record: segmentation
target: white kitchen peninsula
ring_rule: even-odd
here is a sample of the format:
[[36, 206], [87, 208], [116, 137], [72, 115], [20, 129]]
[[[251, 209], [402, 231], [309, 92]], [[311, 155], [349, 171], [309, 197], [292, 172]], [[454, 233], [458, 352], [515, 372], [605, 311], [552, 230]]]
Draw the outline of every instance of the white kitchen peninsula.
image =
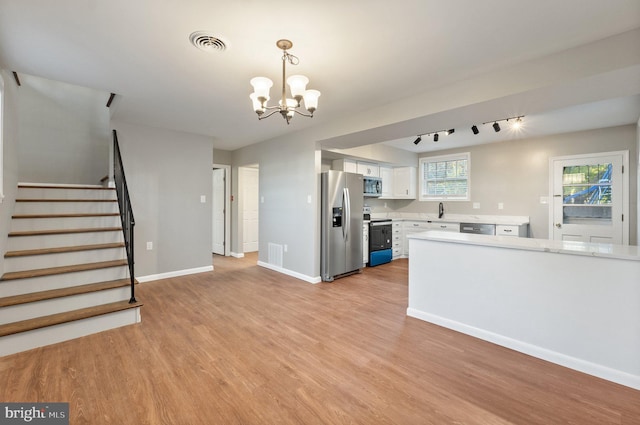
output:
[[444, 232], [428, 231], [410, 236], [408, 315], [498, 344], [540, 358], [640, 390], [640, 251], [637, 246], [625, 246]]

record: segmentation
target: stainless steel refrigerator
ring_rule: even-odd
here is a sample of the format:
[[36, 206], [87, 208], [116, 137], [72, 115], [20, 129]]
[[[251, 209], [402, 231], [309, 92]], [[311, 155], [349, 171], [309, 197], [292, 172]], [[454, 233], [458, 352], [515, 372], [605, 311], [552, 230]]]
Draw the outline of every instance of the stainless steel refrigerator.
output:
[[321, 275], [322, 281], [332, 281], [336, 278], [360, 271], [363, 266], [363, 175], [331, 170], [321, 174]]

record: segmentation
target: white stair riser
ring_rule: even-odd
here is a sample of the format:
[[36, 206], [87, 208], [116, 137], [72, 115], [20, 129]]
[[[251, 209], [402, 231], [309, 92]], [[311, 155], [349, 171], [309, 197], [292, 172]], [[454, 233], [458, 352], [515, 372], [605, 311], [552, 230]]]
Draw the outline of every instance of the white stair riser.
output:
[[49, 315], [115, 302], [129, 300], [130, 296], [130, 287], [117, 288], [59, 298], [0, 308], [0, 325], [34, 318]]
[[19, 187], [16, 199], [116, 199], [117, 197], [115, 190], [87, 189], [56, 189], [50, 188], [46, 189], [42, 188], [31, 188]]
[[107, 213], [118, 212], [118, 206], [117, 202], [15, 202], [14, 215], [33, 214], [64, 214], [87, 213]]
[[76, 286], [85, 284], [129, 278], [128, 266], [120, 266], [95, 270], [91, 270], [47, 276], [19, 279], [14, 280], [0, 281], [0, 297], [5, 297], [43, 291]]
[[119, 216], [102, 216], [100, 217], [78, 217], [56, 218], [22, 219], [13, 219], [11, 222], [11, 232], [42, 230], [59, 229], [95, 228], [104, 227], [117, 227], [121, 226], [121, 221]]
[[10, 335], [0, 338], [0, 356], [4, 356], [81, 337], [100, 332], [141, 322], [140, 321], [140, 307], [135, 308], [62, 324], [38, 329], [31, 331]]
[[122, 242], [124, 238], [123, 233], [120, 229], [115, 231], [109, 231], [52, 235], [30, 236], [12, 236], [7, 239], [7, 251], [13, 251], [36, 249], [40, 249], [70, 246], [111, 243]]
[[5, 265], [4, 272], [9, 272], [22, 271], [54, 267], [65, 266], [98, 262], [126, 259], [126, 252], [123, 247], [115, 248], [71, 252], [29, 256], [5, 258]]

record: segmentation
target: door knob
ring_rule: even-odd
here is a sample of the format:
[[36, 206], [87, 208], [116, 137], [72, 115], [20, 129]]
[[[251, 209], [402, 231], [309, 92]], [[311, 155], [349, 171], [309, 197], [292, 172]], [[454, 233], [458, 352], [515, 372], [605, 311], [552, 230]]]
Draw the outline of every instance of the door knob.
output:
[[561, 223], [557, 223], [554, 225], [558, 228], [561, 228], [562, 224]]

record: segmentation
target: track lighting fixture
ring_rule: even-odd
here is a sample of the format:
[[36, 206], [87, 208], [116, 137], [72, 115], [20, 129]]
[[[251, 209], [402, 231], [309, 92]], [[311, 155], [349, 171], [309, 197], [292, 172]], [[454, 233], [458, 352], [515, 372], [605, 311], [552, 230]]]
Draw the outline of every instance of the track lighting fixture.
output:
[[[501, 128], [499, 124], [500, 121], [504, 121], [509, 122], [511, 119], [512, 123], [511, 128], [515, 130], [520, 128], [522, 124], [522, 119], [525, 116], [517, 116], [515, 117], [511, 117], [482, 123], [483, 125], [492, 123], [492, 126], [495, 132], [501, 131]], [[471, 128], [474, 134], [478, 134], [480, 132], [475, 124]]]
[[435, 132], [419, 134], [413, 143], [416, 145], [420, 143], [422, 139], [422, 136], [428, 136], [426, 137], [433, 135], [433, 140], [434, 142], [438, 142], [441, 133], [446, 136], [454, 133], [455, 129], [451, 128], [453, 129], [444, 130], [440, 130]]

